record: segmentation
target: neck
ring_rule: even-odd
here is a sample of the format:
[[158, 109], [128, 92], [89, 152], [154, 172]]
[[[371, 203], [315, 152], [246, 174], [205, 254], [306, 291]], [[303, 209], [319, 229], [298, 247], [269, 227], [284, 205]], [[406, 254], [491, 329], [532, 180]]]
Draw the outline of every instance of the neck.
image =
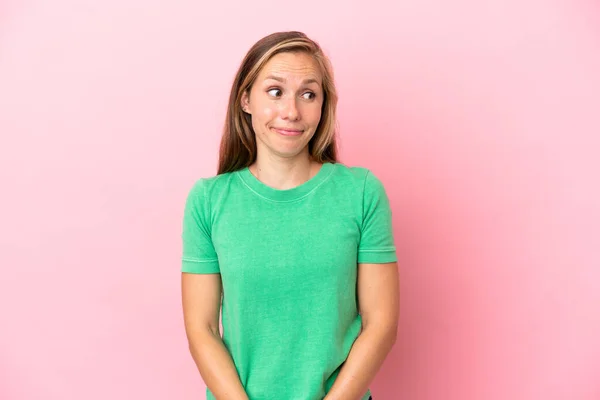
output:
[[307, 155], [291, 158], [282, 158], [273, 156], [263, 157], [259, 155], [255, 163], [249, 167], [250, 172], [260, 181], [266, 185], [279, 190], [287, 190], [298, 186], [304, 183], [310, 179], [317, 173], [320, 168], [320, 164], [314, 161]]

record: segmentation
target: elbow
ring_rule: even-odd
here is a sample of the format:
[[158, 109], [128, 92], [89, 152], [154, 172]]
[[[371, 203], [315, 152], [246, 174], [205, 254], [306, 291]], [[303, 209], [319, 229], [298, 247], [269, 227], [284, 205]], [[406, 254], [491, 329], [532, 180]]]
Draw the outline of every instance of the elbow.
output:
[[371, 321], [371, 323], [363, 324], [362, 334], [367, 333], [372, 336], [377, 338], [377, 341], [381, 343], [382, 346], [391, 348], [395, 344], [397, 340], [398, 334], [398, 325], [396, 322], [376, 321]]
[[206, 325], [205, 327], [194, 329], [187, 329], [186, 332], [189, 350], [192, 352], [196, 351], [200, 348], [206, 343], [211, 341], [215, 339], [221, 339], [220, 334], [219, 327], [217, 326]]
[[397, 324], [388, 324], [383, 326], [382, 327], [380, 333], [382, 342], [389, 346], [390, 348], [396, 343], [397, 337], [397, 328], [398, 328]]
[[399, 326], [395, 325], [394, 326], [390, 328], [388, 334], [391, 347], [392, 346], [396, 343], [398, 334], [397, 331], [398, 331], [398, 327]]

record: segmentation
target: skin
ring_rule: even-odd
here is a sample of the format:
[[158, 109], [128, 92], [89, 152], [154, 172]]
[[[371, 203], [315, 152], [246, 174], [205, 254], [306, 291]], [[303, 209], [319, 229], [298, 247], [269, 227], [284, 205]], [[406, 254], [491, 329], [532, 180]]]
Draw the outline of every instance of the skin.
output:
[[[249, 167], [251, 172], [260, 180], [267, 185], [277, 189], [287, 189], [297, 186], [314, 176], [321, 166], [309, 157], [308, 144], [317, 129], [321, 116], [321, 110], [323, 102], [322, 77], [319, 66], [312, 57], [304, 53], [295, 53], [287, 52], [275, 55], [263, 67], [249, 93], [244, 93], [241, 102], [242, 109], [252, 116], [252, 123], [257, 143], [257, 161]], [[294, 135], [276, 128], [297, 130], [300, 134]]]
[[358, 263], [357, 291], [359, 307], [359, 311], [362, 317], [362, 330], [352, 347], [347, 359], [331, 389], [323, 400], [338, 400], [361, 399], [395, 343], [397, 334], [399, 302], [398, 272], [397, 262], [381, 264], [374, 264]]
[[[280, 53], [272, 58], [263, 68], [249, 92], [244, 94], [240, 105], [244, 111], [252, 116], [252, 124], [257, 138], [257, 161], [250, 166], [250, 171], [261, 181], [271, 187], [282, 190], [292, 188], [305, 182], [317, 173], [321, 165], [310, 158], [308, 144], [318, 127], [323, 99], [322, 78], [318, 65], [310, 56], [304, 53]], [[357, 297], [363, 324], [361, 332], [354, 344], [346, 361], [325, 400], [359, 400], [366, 391], [396, 340], [399, 300], [397, 263], [382, 264], [358, 264]], [[194, 274], [182, 273], [182, 292], [184, 319], [190, 351], [204, 381], [218, 400], [248, 400], [238, 376], [233, 362], [221, 339], [219, 331], [219, 318], [222, 290], [220, 274]]]

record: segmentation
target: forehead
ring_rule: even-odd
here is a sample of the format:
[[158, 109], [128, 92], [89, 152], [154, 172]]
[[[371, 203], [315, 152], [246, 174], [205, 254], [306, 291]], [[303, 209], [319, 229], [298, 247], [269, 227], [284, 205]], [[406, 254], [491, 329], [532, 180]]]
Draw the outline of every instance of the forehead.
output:
[[298, 79], [310, 78], [317, 79], [320, 83], [322, 76], [319, 64], [312, 56], [304, 52], [283, 52], [275, 55], [264, 65], [259, 74], [259, 79], [264, 79], [270, 75], [279, 76], [285, 78]]

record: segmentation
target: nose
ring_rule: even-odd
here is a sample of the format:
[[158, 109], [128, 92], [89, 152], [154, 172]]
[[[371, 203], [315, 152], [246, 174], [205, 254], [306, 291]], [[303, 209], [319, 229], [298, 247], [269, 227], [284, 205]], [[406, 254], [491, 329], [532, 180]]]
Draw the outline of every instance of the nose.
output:
[[290, 98], [285, 101], [282, 110], [282, 118], [284, 119], [288, 119], [293, 121], [298, 120], [300, 116], [298, 108], [296, 104], [296, 99], [294, 98]]

